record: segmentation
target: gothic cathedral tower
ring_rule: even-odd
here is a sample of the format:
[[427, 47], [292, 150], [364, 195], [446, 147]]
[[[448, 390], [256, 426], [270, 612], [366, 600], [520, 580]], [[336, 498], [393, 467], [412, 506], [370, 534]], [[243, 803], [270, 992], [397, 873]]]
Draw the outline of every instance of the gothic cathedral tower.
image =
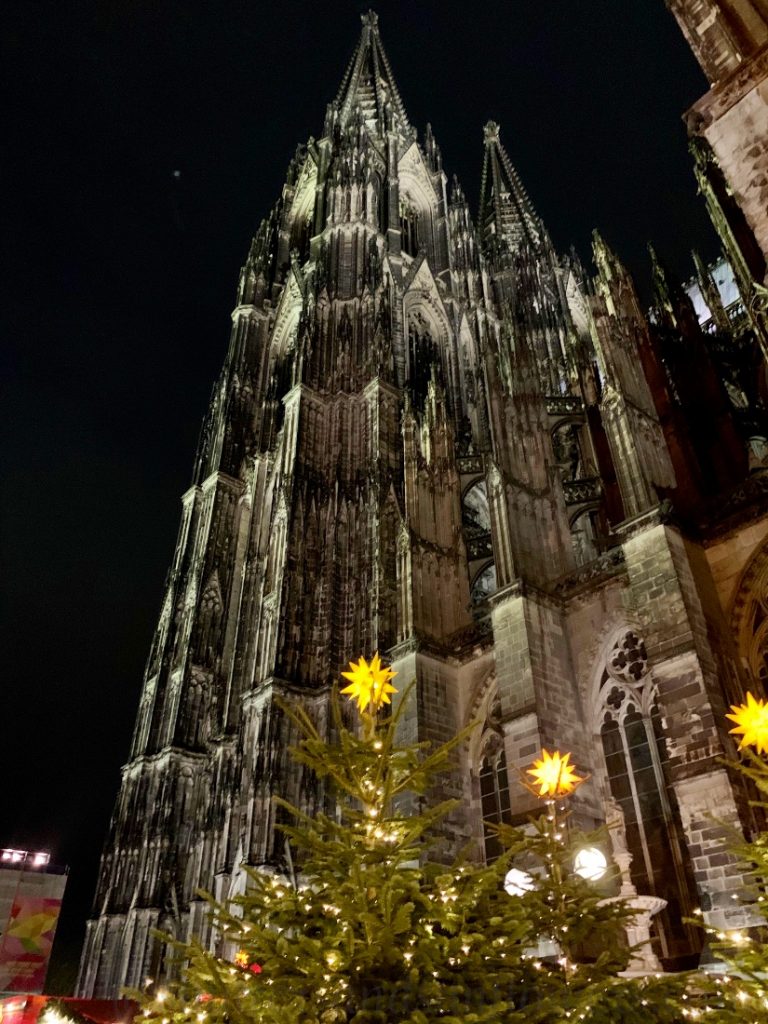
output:
[[448, 789], [462, 801], [445, 834], [445, 851], [470, 843], [480, 859], [496, 853], [482, 820], [525, 820], [532, 799], [513, 777], [544, 746], [565, 745], [592, 778], [579, 792], [578, 815], [586, 825], [604, 821], [608, 804], [624, 820], [635, 887], [668, 900], [658, 927], [660, 953], [668, 964], [691, 962], [697, 944], [679, 922], [699, 904], [715, 924], [736, 921], [731, 897], [741, 878], [722, 850], [727, 837], [705, 823], [713, 805], [721, 821], [739, 822], [743, 800], [718, 759], [729, 749], [722, 713], [725, 701], [742, 693], [748, 679], [720, 605], [704, 547], [669, 516], [684, 477], [689, 505], [742, 482], [741, 458], [712, 461], [705, 451], [694, 479], [682, 412], [667, 405], [662, 359], [626, 271], [601, 238], [595, 238], [596, 279], [556, 252], [491, 121], [485, 129], [480, 211], [476, 226], [458, 181], [450, 187], [430, 128], [419, 142], [394, 80], [374, 13], [366, 14], [360, 38], [319, 137], [298, 148], [277, 206], [259, 228], [240, 276], [229, 348], [205, 423], [146, 673], [132, 746], [107, 840], [77, 988], [84, 995], [105, 996], [173, 973], [153, 928], [213, 943], [199, 888], [222, 898], [242, 890], [244, 864], [281, 869], [285, 851], [275, 829], [277, 794], [312, 812], [325, 796], [286, 756], [293, 738], [274, 698], [302, 701], [325, 729], [329, 688], [350, 658], [380, 650], [418, 691], [407, 729], [419, 739], [445, 739], [474, 718], [483, 723], [461, 754]]

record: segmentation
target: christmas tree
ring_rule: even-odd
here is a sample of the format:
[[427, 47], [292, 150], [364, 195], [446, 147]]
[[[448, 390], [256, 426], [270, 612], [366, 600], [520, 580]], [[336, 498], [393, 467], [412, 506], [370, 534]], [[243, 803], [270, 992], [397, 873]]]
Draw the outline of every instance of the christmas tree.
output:
[[[708, 989], [709, 1019], [719, 1024], [768, 1024], [768, 898], [765, 891], [768, 886], [768, 832], [762, 830], [749, 842], [735, 842], [733, 851], [750, 871], [753, 885], [742, 895], [753, 916], [753, 927], [725, 932], [709, 930], [711, 948], [720, 966], [712, 975]], [[736, 724], [730, 731], [738, 738], [742, 761], [731, 766], [752, 781], [758, 793], [768, 795], [768, 764], [764, 758], [768, 753], [768, 704], [747, 692], [745, 704], [732, 707], [728, 718]], [[768, 808], [768, 801], [757, 799], [753, 804], [764, 813]]]
[[[486, 867], [461, 856], [447, 864], [438, 859], [440, 828], [455, 803], [431, 801], [430, 790], [443, 773], [450, 772], [466, 731], [441, 747], [399, 743], [400, 725], [410, 697], [406, 690], [392, 711], [393, 673], [376, 655], [369, 664], [363, 657], [344, 674], [349, 683], [333, 701], [334, 740], [327, 741], [303, 707], [283, 704], [303, 738], [292, 756], [315, 773], [329, 795], [329, 812], [310, 816], [282, 801], [289, 822], [283, 826], [292, 865], [287, 875], [250, 869], [247, 892], [225, 905], [209, 900], [221, 955], [214, 955], [197, 942], [175, 945], [183, 966], [179, 984], [144, 996], [144, 1016], [150, 1024], [312, 1024], [400, 1022], [545, 1022], [566, 1020], [616, 1024], [681, 1021], [680, 979], [621, 977], [630, 959], [624, 929], [633, 912], [619, 900], [610, 900], [573, 870], [576, 851], [596, 839], [569, 831], [559, 806], [582, 780], [565, 754], [545, 752], [528, 772], [545, 812], [526, 829], [498, 828], [505, 852]], [[346, 725], [342, 696], [357, 704], [356, 722]]]

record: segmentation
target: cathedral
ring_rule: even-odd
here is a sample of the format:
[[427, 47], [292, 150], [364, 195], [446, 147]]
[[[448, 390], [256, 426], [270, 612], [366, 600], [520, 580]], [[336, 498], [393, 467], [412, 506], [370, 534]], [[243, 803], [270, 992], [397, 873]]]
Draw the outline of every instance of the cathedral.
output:
[[443, 853], [468, 847], [479, 861], [498, 852], [484, 821], [526, 822], [535, 801], [516, 778], [543, 747], [565, 749], [588, 780], [573, 798], [574, 817], [586, 827], [620, 820], [635, 890], [665, 905], [652, 924], [656, 953], [667, 970], [698, 963], [703, 940], [683, 921], [697, 909], [717, 928], [750, 924], [737, 900], [744, 878], [728, 850], [731, 828], [750, 833], [757, 825], [745, 782], [722, 762], [736, 753], [724, 714], [748, 690], [762, 695], [768, 680], [768, 290], [768, 2], [764, 0], [667, 0], [712, 85], [687, 118], [696, 173], [732, 270], [732, 296], [700, 260], [694, 286], [683, 287], [653, 256], [654, 300], [647, 311], [619, 258], [596, 232], [592, 268], [556, 251], [493, 121], [483, 128], [479, 211], [473, 217], [461, 185], [449, 176], [429, 125], [421, 138], [409, 120], [373, 11], [363, 15], [360, 38], [318, 137], [296, 149], [281, 195], [255, 236], [240, 275], [229, 345], [203, 428], [146, 670], [132, 743], [104, 851], [77, 984], [81, 996], [108, 997], [176, 970], [154, 929], [215, 944], [199, 889], [223, 899], [243, 891], [245, 865], [282, 870], [286, 856], [274, 798], [279, 795], [313, 813], [327, 798], [286, 752], [296, 739], [277, 699], [303, 702], [323, 730], [332, 686], [350, 659], [379, 652], [416, 692], [403, 727], [411, 739], [443, 741], [472, 721], [479, 721], [443, 789], [461, 801], [443, 836]]

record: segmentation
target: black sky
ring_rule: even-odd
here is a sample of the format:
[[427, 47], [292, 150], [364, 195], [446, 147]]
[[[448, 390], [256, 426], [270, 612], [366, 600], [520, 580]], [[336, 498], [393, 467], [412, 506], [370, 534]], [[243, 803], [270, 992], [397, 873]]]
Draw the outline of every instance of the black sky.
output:
[[[325, 105], [333, 96], [359, 33], [360, 2], [143, 0], [42, 1], [5, 4], [0, 26], [7, 125], [3, 137], [0, 315], [2, 319], [2, 652], [0, 778], [0, 844], [50, 848], [57, 860], [71, 864], [70, 890], [50, 981], [64, 987], [73, 968], [94, 881], [97, 858], [127, 751], [143, 670], [203, 413], [225, 351], [237, 273], [254, 228], [278, 196], [295, 144], [322, 130]], [[411, 121], [421, 130], [431, 120], [449, 174], [457, 172], [474, 205], [477, 199], [484, 121], [498, 119], [507, 148], [558, 247], [574, 244], [586, 259], [591, 228], [598, 226], [646, 287], [645, 244], [650, 238], [678, 275], [688, 275], [691, 246], [712, 259], [717, 247], [694, 183], [681, 115], [707, 86], [662, 0], [516, 0], [464, 3], [387, 0], [378, 4], [382, 34]]]

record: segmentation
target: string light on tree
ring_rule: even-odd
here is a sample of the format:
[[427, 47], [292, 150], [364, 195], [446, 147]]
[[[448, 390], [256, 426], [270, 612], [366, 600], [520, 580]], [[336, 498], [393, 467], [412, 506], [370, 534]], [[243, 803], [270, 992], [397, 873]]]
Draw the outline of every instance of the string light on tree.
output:
[[[555, 1004], [565, 1017], [590, 1024], [593, 1007], [619, 1021], [622, 1010], [639, 1004], [637, 985], [618, 976], [628, 961], [622, 942], [626, 915], [620, 907], [585, 898], [583, 881], [571, 870], [576, 851], [587, 844], [557, 825], [558, 807], [582, 781], [567, 754], [545, 752], [530, 771], [547, 811], [527, 829], [498, 825], [502, 854], [488, 865], [432, 859], [454, 802], [432, 800], [441, 777], [455, 771], [456, 755], [470, 737], [473, 725], [443, 745], [402, 741], [403, 716], [409, 713], [409, 686], [390, 710], [394, 672], [377, 655], [350, 663], [343, 694], [332, 694], [332, 721], [318, 720], [301, 703], [285, 700], [279, 704], [300, 739], [292, 753], [301, 768], [323, 780], [327, 810], [311, 813], [275, 798], [282, 811], [290, 878], [243, 865], [248, 881], [242, 893], [224, 904], [210, 898], [213, 932], [236, 953], [226, 961], [198, 943], [174, 943], [186, 964], [181, 981], [167, 997], [145, 994], [146, 1024], [247, 1024], [254, 1021], [312, 1024], [342, 1024], [350, 1020], [407, 1020], [433, 1024], [449, 1019], [543, 1024]], [[606, 950], [599, 962], [579, 960], [582, 941], [600, 943]], [[344, 725], [346, 698], [356, 705], [360, 717], [354, 728]], [[655, 1024], [680, 1024], [668, 1015], [653, 1018]]]

